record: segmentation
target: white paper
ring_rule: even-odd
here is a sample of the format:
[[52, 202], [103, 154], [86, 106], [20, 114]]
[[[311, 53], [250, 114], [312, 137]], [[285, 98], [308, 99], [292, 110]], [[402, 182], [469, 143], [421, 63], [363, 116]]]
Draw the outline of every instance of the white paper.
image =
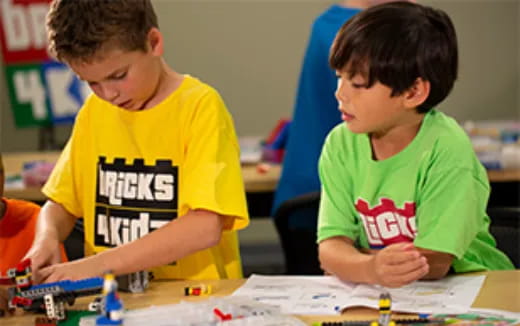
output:
[[363, 304], [377, 309], [379, 296], [382, 290], [390, 292], [392, 300], [392, 310], [404, 312], [425, 313], [444, 313], [448, 312], [455, 313], [464, 313], [469, 309], [477, 296], [486, 277], [482, 275], [480, 276], [450, 276], [441, 280], [433, 281], [418, 281], [400, 288], [395, 289], [391, 289], [366, 285], [358, 285], [353, 292], [353, 298], [368, 300], [363, 303], [372, 303], [370, 304]]
[[420, 313], [462, 313], [468, 311], [479, 292], [486, 276], [452, 276], [436, 281], [419, 281], [397, 289], [388, 289], [378, 286], [343, 282], [332, 276], [268, 276], [252, 275], [233, 295], [245, 296], [264, 303], [278, 306], [284, 314], [339, 314], [343, 309], [356, 306], [365, 306], [377, 309], [379, 304], [379, 296], [381, 292], [386, 291], [390, 293], [392, 298], [392, 310], [396, 311]]
[[322, 315], [335, 314], [341, 310], [339, 304], [349, 301], [355, 285], [341, 282], [332, 276], [268, 276], [252, 275], [243, 286], [233, 293], [232, 295], [245, 296], [260, 302], [279, 306], [283, 314], [307, 314]]
[[[125, 311], [123, 315], [123, 324], [126, 326], [140, 326], [144, 325], [165, 326], [306, 326], [303, 322], [294, 317], [281, 315], [278, 308], [254, 301], [247, 298], [234, 296], [235, 297], [212, 297], [204, 301], [192, 302], [183, 302], [176, 304], [153, 306]], [[88, 316], [81, 318], [79, 326], [95, 326], [97, 316]], [[222, 313], [231, 315], [231, 320], [222, 321], [215, 314], [215, 308], [219, 309]]]

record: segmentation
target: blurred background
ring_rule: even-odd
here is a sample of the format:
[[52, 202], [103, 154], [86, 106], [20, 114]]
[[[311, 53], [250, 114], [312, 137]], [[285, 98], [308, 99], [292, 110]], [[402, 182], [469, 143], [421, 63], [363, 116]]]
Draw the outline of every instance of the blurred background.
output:
[[[234, 118], [238, 136], [267, 135], [281, 117], [291, 117], [296, 87], [304, 51], [313, 19], [335, 1], [319, 0], [153, 0], [159, 20], [160, 26], [166, 40], [165, 59], [177, 71], [195, 76], [215, 87], [221, 94]], [[443, 9], [451, 16], [457, 30], [460, 50], [460, 73], [453, 92], [439, 108], [462, 122], [468, 120], [520, 119], [520, 58], [519, 54], [520, 38], [520, 0], [419, 0], [418, 2]], [[0, 151], [27, 151], [36, 150], [38, 146], [38, 130], [34, 128], [17, 129], [13, 121], [5, 79], [0, 77]], [[63, 143], [69, 137], [71, 125], [56, 127], [56, 142]]]

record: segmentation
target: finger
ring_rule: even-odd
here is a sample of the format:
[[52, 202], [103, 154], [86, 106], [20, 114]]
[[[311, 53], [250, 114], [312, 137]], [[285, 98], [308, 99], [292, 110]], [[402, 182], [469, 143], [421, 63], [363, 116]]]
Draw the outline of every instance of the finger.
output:
[[429, 271], [429, 266], [430, 265], [426, 264], [421, 266], [416, 269], [409, 272], [405, 274], [401, 277], [401, 286], [411, 283], [420, 279], [427, 275]]
[[384, 264], [391, 265], [400, 265], [405, 263], [411, 261], [419, 259], [422, 255], [418, 250], [412, 249], [405, 250], [399, 250], [401, 251], [394, 250], [385, 252], [381, 252], [381, 260]]
[[47, 283], [45, 284], [57, 282], [61, 280], [60, 276], [59, 278], [54, 272], [53, 274], [51, 274], [45, 279], [43, 283]]
[[384, 250], [391, 251], [398, 251], [398, 252], [416, 249], [413, 243], [411, 242], [399, 242], [401, 243], [397, 243], [389, 245], [384, 248]]
[[49, 266], [41, 269], [34, 274], [33, 274], [35, 277], [35, 282], [39, 284], [43, 283], [47, 283], [49, 282], [48, 280], [49, 278], [52, 274], [54, 270], [54, 268], [53, 266]]
[[31, 261], [31, 268], [33, 272], [33, 274], [38, 272], [40, 269], [44, 268], [50, 264], [46, 264], [44, 259], [40, 259], [39, 256], [33, 256], [35, 257], [30, 257]]
[[421, 265], [415, 269], [411, 270], [406, 273], [400, 274], [388, 274], [385, 279], [386, 286], [393, 287], [400, 287], [409, 284], [422, 278], [428, 273], [429, 269], [429, 265], [427, 264]]
[[63, 268], [59, 268], [57, 267], [61, 265], [52, 265], [54, 266], [48, 268], [51, 270], [51, 273], [45, 278], [43, 282], [46, 283], [52, 283], [61, 281], [66, 280], [72, 280], [72, 278], [66, 276], [64, 272]]
[[415, 259], [411, 259], [403, 262], [403, 263], [395, 265], [391, 265], [390, 269], [391, 273], [391, 274], [400, 275], [407, 274], [411, 272], [421, 268], [428, 265], [427, 259], [422, 256], [420, 256]]
[[51, 265], [62, 263], [61, 256], [61, 250], [59, 246], [58, 246], [54, 252], [51, 259]]

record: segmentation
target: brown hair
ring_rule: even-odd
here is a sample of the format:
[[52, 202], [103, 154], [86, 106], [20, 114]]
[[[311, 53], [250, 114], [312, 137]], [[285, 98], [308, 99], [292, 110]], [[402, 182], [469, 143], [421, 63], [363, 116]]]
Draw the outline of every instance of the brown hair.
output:
[[117, 48], [128, 51], [140, 50], [147, 51], [147, 35], [151, 28], [158, 27], [157, 18], [150, 0], [53, 0], [47, 18], [47, 24], [49, 44], [49, 52], [60, 61], [83, 61], [87, 62], [95, 59], [105, 51]]

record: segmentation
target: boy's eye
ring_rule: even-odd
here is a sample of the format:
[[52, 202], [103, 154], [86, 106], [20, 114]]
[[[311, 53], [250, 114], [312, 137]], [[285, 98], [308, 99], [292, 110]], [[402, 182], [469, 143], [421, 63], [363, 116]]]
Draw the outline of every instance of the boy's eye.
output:
[[119, 80], [125, 78], [127, 74], [126, 70], [125, 72], [122, 73], [114, 76], [112, 78], [116, 80]]
[[357, 83], [352, 83], [352, 85], [351, 83], [352, 87], [357, 88], [366, 88], [366, 85], [365, 84]]

